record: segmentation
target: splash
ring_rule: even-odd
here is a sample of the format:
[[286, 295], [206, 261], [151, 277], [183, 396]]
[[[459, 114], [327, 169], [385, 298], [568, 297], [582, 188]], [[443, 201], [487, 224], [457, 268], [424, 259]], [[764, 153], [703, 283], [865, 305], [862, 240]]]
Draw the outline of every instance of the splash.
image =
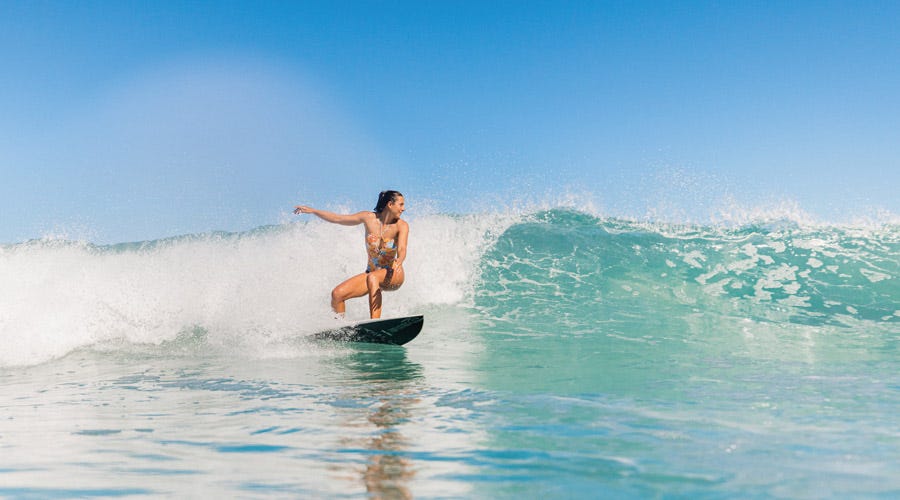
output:
[[[328, 299], [332, 286], [365, 268], [364, 246], [359, 228], [349, 228], [314, 222], [264, 227], [249, 232], [192, 235], [146, 242], [105, 246], [57, 240], [40, 240], [0, 248], [0, 340], [6, 348], [0, 353], [0, 366], [40, 363], [86, 346], [125, 344], [171, 345], [173, 349], [199, 337], [206, 348], [229, 353], [277, 355], [284, 341], [335, 325]], [[401, 290], [385, 296], [385, 316], [403, 316], [428, 308], [461, 303], [470, 296], [481, 255], [506, 219], [433, 215], [410, 221], [413, 240], [405, 265], [409, 278]], [[363, 299], [348, 302], [348, 319], [364, 319], [368, 313]]]

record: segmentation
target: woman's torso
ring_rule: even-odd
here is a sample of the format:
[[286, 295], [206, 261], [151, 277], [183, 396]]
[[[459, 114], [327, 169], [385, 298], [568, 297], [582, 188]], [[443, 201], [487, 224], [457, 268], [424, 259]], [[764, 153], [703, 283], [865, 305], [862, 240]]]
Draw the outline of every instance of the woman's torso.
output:
[[374, 215], [366, 224], [366, 235], [365, 239], [368, 258], [367, 267], [367, 272], [377, 269], [386, 269], [391, 267], [397, 256], [397, 246], [396, 242], [398, 233], [398, 221], [391, 224], [384, 224]]

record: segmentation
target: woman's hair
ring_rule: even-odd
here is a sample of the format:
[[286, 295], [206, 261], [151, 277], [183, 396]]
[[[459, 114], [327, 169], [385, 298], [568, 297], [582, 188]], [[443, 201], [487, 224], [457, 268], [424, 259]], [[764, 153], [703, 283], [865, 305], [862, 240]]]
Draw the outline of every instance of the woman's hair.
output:
[[388, 190], [380, 192], [377, 203], [374, 209], [375, 213], [381, 213], [388, 204], [389, 203], [395, 201], [399, 197], [403, 196], [400, 192], [392, 190]]

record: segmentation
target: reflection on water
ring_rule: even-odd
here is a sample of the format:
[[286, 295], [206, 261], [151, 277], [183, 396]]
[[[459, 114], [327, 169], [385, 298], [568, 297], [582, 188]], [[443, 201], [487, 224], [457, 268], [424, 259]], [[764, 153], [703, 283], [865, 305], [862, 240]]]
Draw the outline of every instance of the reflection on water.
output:
[[356, 371], [356, 380], [372, 381], [380, 385], [392, 385], [396, 383], [400, 385], [423, 378], [423, 369], [421, 365], [408, 360], [405, 348], [396, 346], [373, 344], [361, 345], [349, 355], [334, 360], [336, 365]]
[[366, 438], [344, 438], [340, 444], [342, 449], [355, 449], [364, 450], [367, 457], [364, 468], [354, 471], [348, 479], [355, 481], [361, 479], [369, 496], [373, 498], [413, 498], [408, 486], [415, 473], [415, 468], [411, 460], [404, 453], [411, 444], [401, 431], [402, 424], [411, 420], [419, 399], [417, 395], [424, 374], [421, 365], [409, 361], [403, 348], [392, 346], [373, 346], [362, 347], [347, 356], [334, 360], [335, 365], [356, 381], [342, 386], [345, 390], [341, 394], [340, 406], [354, 410], [346, 414], [344, 426], [349, 428], [372, 427]]

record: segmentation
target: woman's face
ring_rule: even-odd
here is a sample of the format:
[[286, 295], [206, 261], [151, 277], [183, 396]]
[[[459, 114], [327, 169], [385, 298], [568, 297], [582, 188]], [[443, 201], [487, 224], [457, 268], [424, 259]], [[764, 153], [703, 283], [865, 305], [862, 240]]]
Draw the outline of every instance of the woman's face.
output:
[[392, 216], [399, 218], [401, 214], [405, 211], [405, 202], [403, 196], [397, 196], [395, 200], [388, 203], [386, 208]]

